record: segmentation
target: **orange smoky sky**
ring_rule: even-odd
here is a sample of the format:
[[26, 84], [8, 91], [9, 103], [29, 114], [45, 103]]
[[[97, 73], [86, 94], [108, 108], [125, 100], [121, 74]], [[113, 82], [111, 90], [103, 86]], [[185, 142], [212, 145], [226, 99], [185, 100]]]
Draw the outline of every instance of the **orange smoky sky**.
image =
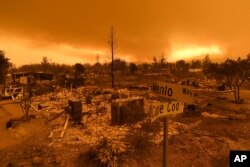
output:
[[1, 1], [0, 10], [0, 49], [5, 50], [6, 54], [14, 64], [18, 65], [41, 62], [43, 56], [47, 56], [51, 62], [70, 64], [77, 63], [96, 63], [97, 53], [101, 62], [110, 62], [108, 44], [107, 44], [110, 27], [114, 26], [117, 45], [115, 57], [124, 59], [128, 61], [141, 62], [151, 62], [153, 56], [160, 58], [163, 51], [170, 62], [180, 59], [187, 59], [198, 58], [206, 54], [210, 54], [212, 59], [220, 60], [229, 57], [233, 58], [246, 56], [250, 51], [249, 42], [250, 44], [250, 14], [248, 11], [250, 4], [250, 0], [135, 0], [94, 0], [90, 1], [76, 0], [9, 0], [7, 1]]

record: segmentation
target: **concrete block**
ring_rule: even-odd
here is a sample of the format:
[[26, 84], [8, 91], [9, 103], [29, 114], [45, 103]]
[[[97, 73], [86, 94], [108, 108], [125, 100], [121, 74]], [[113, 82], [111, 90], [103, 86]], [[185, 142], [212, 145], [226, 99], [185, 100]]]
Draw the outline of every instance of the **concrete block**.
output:
[[111, 105], [111, 124], [121, 124], [130, 123], [134, 123], [143, 119], [145, 115], [144, 110], [144, 102], [143, 98], [131, 98], [129, 99], [118, 99], [112, 102]]
[[82, 105], [81, 101], [73, 101], [69, 100], [68, 103], [71, 108], [70, 113], [71, 116], [75, 122], [80, 123], [82, 119]]

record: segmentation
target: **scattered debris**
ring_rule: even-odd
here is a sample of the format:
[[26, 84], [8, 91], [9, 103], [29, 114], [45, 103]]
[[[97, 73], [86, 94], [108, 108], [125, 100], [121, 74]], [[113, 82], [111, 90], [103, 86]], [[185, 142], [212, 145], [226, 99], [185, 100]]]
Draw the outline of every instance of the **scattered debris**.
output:
[[11, 128], [13, 126], [14, 122], [15, 121], [11, 118], [10, 120], [6, 122], [6, 129]]
[[129, 92], [127, 88], [125, 89], [118, 89], [116, 88], [112, 94], [111, 98], [112, 100], [119, 99], [124, 99], [129, 98]]
[[68, 114], [67, 117], [62, 131], [60, 137], [62, 138], [68, 125], [69, 118]]
[[[158, 97], [153, 94], [149, 93], [142, 95], [134, 94], [126, 89], [119, 90], [105, 89], [97, 88], [81, 87], [70, 91], [63, 89], [59, 89], [55, 92], [32, 97], [30, 107], [36, 116], [47, 120], [49, 129], [45, 139], [49, 140], [47, 145], [50, 150], [57, 150], [64, 151], [70, 148], [70, 152], [75, 153], [74, 149], [82, 145], [86, 146], [85, 155], [87, 150], [89, 157], [101, 166], [118, 166], [123, 159], [126, 159], [131, 151], [144, 151], [146, 147], [152, 149], [152, 145], [160, 147], [163, 141], [163, 124], [159, 121], [153, 124], [149, 120], [149, 115], [148, 111], [149, 105], [149, 101]], [[195, 119], [202, 119], [195, 122], [189, 123], [194, 112], [190, 112], [175, 118], [170, 118], [168, 129], [168, 137], [174, 140], [185, 134], [197, 136], [201, 143], [203, 138], [207, 137], [211, 138], [214, 137], [218, 140], [213, 132], [209, 133], [199, 129], [199, 126], [204, 126], [200, 123], [204, 120], [211, 120], [211, 118], [233, 119], [246, 120], [248, 115], [244, 112], [248, 112], [248, 108], [242, 112], [233, 114], [229, 113], [225, 116], [207, 113], [217, 107], [215, 102], [210, 100], [205, 97], [199, 95], [193, 105], [188, 106], [192, 110], [198, 111], [204, 117], [210, 119], [206, 119], [196, 115]], [[29, 155], [29, 164], [36, 166], [48, 165], [46, 157], [40, 155]], [[50, 155], [49, 162], [56, 166], [66, 166], [65, 162], [64, 155]], [[13, 121], [9, 120], [6, 124], [6, 128], [13, 127]], [[16, 136], [21, 139], [24, 135], [20, 133]], [[185, 151], [186, 148], [177, 149], [179, 151]], [[213, 94], [215, 100], [219, 94]], [[85, 126], [79, 126], [82, 122]], [[191, 142], [196, 139], [189, 139]], [[177, 142], [182, 142], [182, 138]], [[10, 130], [14, 132], [15, 128]], [[213, 105], [212, 107], [207, 107]]]
[[201, 114], [203, 117], [216, 118], [228, 119], [228, 117], [226, 116], [224, 116], [216, 114], [211, 114], [207, 112], [202, 112], [202, 114]]
[[221, 95], [216, 98], [219, 100], [225, 100], [228, 99], [224, 96], [221, 96]]
[[149, 87], [146, 85], [130, 85], [129, 88], [131, 89], [144, 90], [149, 90]]
[[91, 95], [87, 95], [86, 98], [86, 104], [91, 104], [92, 103], [92, 99]]
[[42, 165], [43, 163], [43, 158], [41, 157], [34, 157], [32, 160], [32, 164], [35, 165]]
[[23, 91], [23, 87], [12, 85], [8, 86], [5, 86], [7, 87], [3, 88], [1, 96], [2, 99], [11, 98], [14, 100], [17, 98], [18, 98], [22, 95]]
[[[169, 119], [168, 133], [168, 137], [171, 138], [173, 136], [175, 136], [181, 133], [185, 133], [189, 130], [200, 125], [201, 121], [198, 121], [194, 123], [189, 125], [173, 121], [170, 121]], [[155, 135], [154, 136], [151, 140], [151, 142], [155, 143], [156, 144], [161, 144], [163, 141], [163, 127], [161, 127], [161, 131]]]

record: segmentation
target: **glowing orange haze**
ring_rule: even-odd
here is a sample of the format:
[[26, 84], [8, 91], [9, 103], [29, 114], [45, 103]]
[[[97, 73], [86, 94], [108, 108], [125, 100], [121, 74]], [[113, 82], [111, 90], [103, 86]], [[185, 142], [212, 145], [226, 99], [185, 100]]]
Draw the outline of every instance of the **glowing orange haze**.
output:
[[109, 62], [107, 40], [111, 25], [113, 25], [117, 42], [117, 48], [115, 57], [135, 62], [151, 62], [154, 55], [158, 60], [165, 51], [168, 61], [174, 61], [181, 59], [203, 58], [205, 54], [209, 54], [213, 61], [222, 61], [226, 58], [236, 59], [238, 57], [244, 57], [250, 52], [249, 48], [250, 38], [250, 24], [249, 20], [250, 16], [249, 8], [250, 4], [250, 0], [158, 0], [157, 2], [153, 0], [121, 0], [117, 1], [113, 0], [94, 0], [90, 1], [76, 0], [69, 1], [65, 0], [6, 0], [1, 2], [0, 9], [0, 18], [1, 22], [0, 31], [0, 49], [6, 50], [6, 55], [11, 58], [11, 61], [18, 66], [24, 64], [41, 62], [43, 56], [47, 56], [53, 62], [71, 64], [78, 62], [85, 63], [96, 63], [96, 54], [99, 54], [101, 62]]
[[222, 54], [222, 50], [217, 46], [210, 46], [206, 47], [202, 46], [193, 46], [195, 47], [181, 48], [182, 47], [177, 48], [173, 48], [172, 51], [171, 55], [168, 60], [170, 61], [174, 61], [182, 59], [191, 59], [200, 58], [200, 56], [204, 56], [205, 54], [212, 55], [221, 56]]
[[[54, 62], [62, 64], [87, 63], [95, 63], [97, 54], [99, 55], [101, 63], [110, 61], [107, 48], [96, 48], [92, 47], [86, 48], [75, 47], [70, 45], [61, 43], [57, 44], [44, 45], [40, 46], [33, 46], [34, 41], [29, 40], [25, 39], [0, 37], [0, 45], [6, 52], [7, 57], [9, 57], [14, 64], [19, 65], [35, 63], [41, 63], [42, 57], [47, 56], [51, 62]], [[177, 44], [175, 43], [172, 47], [170, 52], [167, 58], [168, 61], [174, 61], [182, 59], [187, 59], [196, 58], [200, 56], [204, 56], [205, 54], [214, 55], [222, 55], [222, 51], [220, 47], [215, 45], [209, 46], [204, 46], [192, 45], [194, 46], [189, 45], [189, 46]], [[118, 58], [124, 59], [128, 62], [139, 60], [132, 55], [119, 53]], [[151, 57], [147, 59], [143, 59], [147, 62], [151, 62]]]
[[[75, 47], [71, 45], [62, 43], [48, 44], [43, 45], [39, 46], [33, 46], [34, 41], [25, 39], [15, 38], [10, 38], [0, 37], [0, 45], [6, 53], [6, 56], [11, 59], [11, 62], [18, 66], [20, 65], [36, 63], [40, 63], [45, 55], [50, 60], [48, 61], [61, 64], [90, 63], [96, 63], [96, 58], [98, 53], [101, 63], [110, 62], [110, 56], [108, 56], [108, 52], [107, 48], [99, 48], [91, 47], [87, 48], [79, 47]], [[126, 54], [119, 54], [119, 58], [124, 59], [127, 61], [132, 61], [132, 55]]]

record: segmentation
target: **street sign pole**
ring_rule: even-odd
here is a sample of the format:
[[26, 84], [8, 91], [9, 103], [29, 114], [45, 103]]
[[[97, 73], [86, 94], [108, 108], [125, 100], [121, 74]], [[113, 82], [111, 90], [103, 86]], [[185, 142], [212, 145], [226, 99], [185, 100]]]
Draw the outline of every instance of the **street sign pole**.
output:
[[164, 132], [163, 145], [163, 167], [167, 167], [167, 162], [168, 156], [167, 152], [168, 140], [168, 117], [166, 116], [162, 119], [164, 119], [163, 134]]
[[186, 86], [171, 83], [161, 82], [157, 82], [159, 83], [154, 83], [151, 87], [151, 91], [157, 94], [161, 97], [168, 97], [166, 98], [177, 100], [177, 103], [176, 101], [172, 101], [164, 102], [163, 101], [159, 102], [155, 102], [151, 103], [150, 109], [151, 115], [151, 122], [153, 122], [159, 118], [159, 117], [163, 117], [164, 124], [163, 127], [163, 167], [167, 167], [168, 155], [167, 151], [168, 143], [168, 119], [167, 115], [182, 113], [184, 109], [184, 104], [182, 103], [192, 104], [193, 102], [194, 95], [194, 91], [192, 87]]

